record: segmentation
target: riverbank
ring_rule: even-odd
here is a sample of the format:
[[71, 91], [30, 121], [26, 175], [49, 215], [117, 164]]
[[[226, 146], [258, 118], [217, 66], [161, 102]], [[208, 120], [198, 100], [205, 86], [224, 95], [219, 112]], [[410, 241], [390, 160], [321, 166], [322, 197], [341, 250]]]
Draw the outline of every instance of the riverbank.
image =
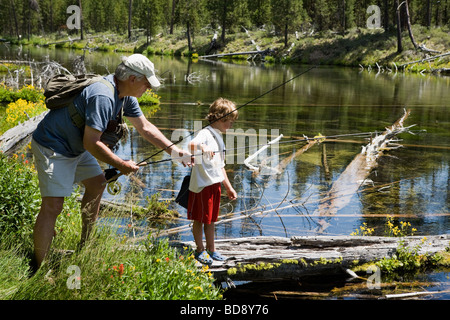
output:
[[[342, 34], [330, 31], [318, 33], [298, 33], [290, 36], [287, 47], [284, 46], [284, 37], [263, 29], [253, 30], [245, 30], [227, 35], [225, 44], [217, 44], [216, 49], [211, 50], [212, 34], [200, 33], [192, 39], [192, 51], [188, 47], [188, 43], [183, 30], [179, 30], [171, 34], [161, 34], [154, 36], [148, 44], [144, 34], [137, 34], [130, 42], [125, 36], [110, 34], [86, 35], [86, 40], [77, 40], [76, 36], [53, 35], [45, 38], [41, 37], [33, 37], [29, 40], [15, 41], [15, 44], [44, 46], [85, 50], [113, 51], [129, 53], [136, 52], [143, 53], [149, 56], [153, 55], [198, 57], [207, 54], [226, 54], [240, 52], [271, 50], [271, 54], [265, 57], [264, 62], [270, 64], [312, 64], [345, 66], [378, 69], [382, 68], [396, 71], [397, 67], [405, 71], [418, 72], [428, 72], [450, 68], [450, 56], [446, 56], [433, 60], [407, 64], [450, 51], [450, 31], [449, 27], [428, 28], [414, 24], [412, 31], [416, 42], [422, 49], [415, 49], [406, 30], [402, 33], [403, 52], [397, 54], [397, 38], [395, 30], [386, 32], [382, 29], [353, 28]], [[244, 60], [249, 59], [250, 55], [237, 55], [223, 59]], [[257, 55], [252, 58], [260, 59]]]
[[[79, 190], [75, 190], [71, 197], [66, 198], [63, 211], [58, 218], [51, 250], [48, 258], [38, 270], [33, 270], [31, 260], [33, 250], [32, 233], [34, 222], [40, 206], [40, 199], [36, 171], [23, 154], [10, 157], [0, 154], [0, 258], [0, 300], [135, 300], [206, 299], [210, 300], [221, 299], [222, 290], [214, 285], [214, 279], [207, 268], [198, 269], [191, 252], [184, 252], [170, 247], [167, 240], [156, 240], [150, 236], [138, 246], [130, 243], [135, 227], [132, 222], [124, 229], [111, 218], [107, 222], [99, 222], [95, 231], [83, 248], [78, 247], [81, 231], [81, 223]], [[101, 216], [116, 216], [109, 208], [107, 213], [102, 209]]]

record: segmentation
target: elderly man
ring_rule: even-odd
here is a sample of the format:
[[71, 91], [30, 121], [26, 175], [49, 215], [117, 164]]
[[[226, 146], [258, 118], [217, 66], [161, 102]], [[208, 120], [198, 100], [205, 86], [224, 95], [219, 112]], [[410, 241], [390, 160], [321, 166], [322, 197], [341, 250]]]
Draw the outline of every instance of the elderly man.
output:
[[32, 148], [38, 173], [42, 201], [41, 208], [34, 227], [34, 255], [36, 267], [40, 266], [50, 248], [54, 233], [55, 222], [63, 207], [64, 198], [71, 195], [75, 181], [84, 184], [85, 190], [81, 205], [82, 224], [81, 245], [86, 240], [98, 215], [101, 197], [105, 187], [105, 176], [97, 161], [102, 161], [116, 168], [123, 174], [135, 173], [140, 167], [133, 161], [121, 159], [102, 141], [102, 135], [109, 123], [122, 113], [146, 140], [170, 154], [176, 154], [186, 161], [182, 165], [189, 165], [190, 154], [178, 148], [169, 140], [143, 115], [136, 98], [141, 96], [147, 89], [158, 87], [160, 84], [156, 76], [153, 63], [141, 54], [134, 54], [125, 59], [117, 68], [114, 75], [106, 76], [103, 81], [96, 82], [83, 89], [72, 103], [83, 120], [81, 128], [73, 121], [73, 115], [69, 107], [50, 111], [38, 126], [33, 135]]

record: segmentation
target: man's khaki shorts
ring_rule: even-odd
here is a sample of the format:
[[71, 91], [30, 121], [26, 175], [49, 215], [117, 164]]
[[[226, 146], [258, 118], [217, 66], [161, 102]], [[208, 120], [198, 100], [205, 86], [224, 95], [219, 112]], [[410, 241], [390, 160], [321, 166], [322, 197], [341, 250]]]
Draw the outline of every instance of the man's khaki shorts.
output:
[[97, 160], [87, 151], [76, 157], [72, 158], [66, 157], [54, 151], [39, 144], [33, 139], [31, 143], [31, 148], [34, 155], [35, 164], [38, 174], [40, 191], [42, 197], [69, 197], [72, 193], [74, 184], [90, 178], [95, 177], [103, 173]]

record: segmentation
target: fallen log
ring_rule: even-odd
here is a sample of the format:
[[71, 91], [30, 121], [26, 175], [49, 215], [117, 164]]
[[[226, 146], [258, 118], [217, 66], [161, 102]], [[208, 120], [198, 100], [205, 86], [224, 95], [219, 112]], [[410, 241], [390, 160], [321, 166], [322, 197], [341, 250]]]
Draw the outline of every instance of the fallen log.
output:
[[432, 69], [431, 72], [435, 74], [448, 75], [450, 75], [450, 68], [439, 68], [437, 69]]
[[431, 57], [418, 60], [406, 63], [399, 66], [400, 68], [409, 65], [419, 63], [423, 63], [423, 62], [435, 60], [435, 59], [443, 57], [448, 56], [450, 55], [450, 52], [446, 52], [448, 53], [445, 53], [437, 55]]
[[285, 169], [290, 162], [294, 159], [295, 159], [308, 150], [317, 143], [320, 141], [316, 139], [314, 140], [308, 140], [307, 144], [306, 144], [290, 156], [284, 159], [280, 162], [276, 168], [276, 171], [280, 173], [285, 170]]
[[269, 175], [274, 174], [280, 172], [277, 170], [271, 170], [271, 168], [267, 168], [266, 166], [255, 166], [251, 164], [251, 162], [256, 160], [255, 159], [270, 146], [277, 143], [283, 137], [282, 133], [281, 135], [274, 139], [274, 140], [270, 141], [265, 145], [254, 153], [250, 155], [244, 160], [244, 164], [251, 170], [253, 171], [254, 175], [260, 174], [260, 170], [261, 171], [263, 175]]
[[69, 42], [71, 43], [75, 41], [80, 41], [84, 39], [78, 38], [73, 38], [75, 39], [70, 38], [70, 35], [67, 40], [63, 40], [47, 43], [42, 45], [45, 47], [49, 47], [47, 46], [61, 44]]
[[[400, 238], [371, 236], [298, 236], [289, 238], [281, 237], [250, 237], [230, 239], [219, 239], [215, 241], [215, 248], [227, 258], [226, 262], [214, 261], [209, 269], [218, 281], [226, 281], [227, 279], [252, 281], [287, 280], [297, 280], [303, 277], [326, 274], [346, 274], [346, 269], [352, 266], [357, 260], [359, 264], [378, 260], [387, 257], [392, 257], [396, 252], [400, 242], [409, 247], [420, 246], [419, 254], [430, 255], [446, 250], [449, 245], [450, 235], [444, 235], [426, 236], [426, 242], [422, 236], [413, 236]], [[173, 242], [173, 246], [183, 248], [187, 247], [195, 248], [195, 244], [192, 240], [187, 242]]]
[[391, 126], [385, 129], [386, 131], [372, 139], [370, 143], [363, 147], [362, 150], [345, 169], [334, 183], [328, 192], [320, 202], [315, 214], [326, 215], [335, 214], [349, 204], [351, 199], [360, 187], [365, 182], [372, 170], [376, 168], [378, 159], [388, 150], [400, 147], [401, 146], [392, 144], [394, 137], [403, 132], [407, 132], [411, 126], [407, 127], [402, 126], [410, 113], [410, 111], [405, 111], [404, 115]]
[[30, 141], [32, 133], [33, 133], [40, 121], [44, 118], [48, 111], [46, 111], [41, 114], [30, 119], [22, 123], [20, 123], [16, 126], [6, 131], [0, 138], [0, 151], [7, 155], [13, 153], [25, 145]]
[[259, 54], [263, 56], [267, 55], [272, 51], [269, 49], [265, 49], [267, 50], [252, 51], [240, 52], [230, 53], [226, 53], [209, 55], [199, 56], [199, 60], [200, 59], [217, 58], [229, 56], [242, 55], [255, 55]]

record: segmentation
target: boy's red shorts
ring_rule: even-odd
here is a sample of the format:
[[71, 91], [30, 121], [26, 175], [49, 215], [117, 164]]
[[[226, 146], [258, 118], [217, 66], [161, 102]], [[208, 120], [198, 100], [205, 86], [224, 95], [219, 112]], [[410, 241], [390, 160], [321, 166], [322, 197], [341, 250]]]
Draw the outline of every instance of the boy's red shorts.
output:
[[198, 193], [196, 193], [189, 191], [189, 198], [188, 203], [187, 216], [189, 220], [194, 220], [199, 221], [205, 224], [209, 224], [217, 221], [219, 210], [220, 205], [221, 187], [221, 183], [217, 183], [210, 186], [204, 187], [202, 191]]

